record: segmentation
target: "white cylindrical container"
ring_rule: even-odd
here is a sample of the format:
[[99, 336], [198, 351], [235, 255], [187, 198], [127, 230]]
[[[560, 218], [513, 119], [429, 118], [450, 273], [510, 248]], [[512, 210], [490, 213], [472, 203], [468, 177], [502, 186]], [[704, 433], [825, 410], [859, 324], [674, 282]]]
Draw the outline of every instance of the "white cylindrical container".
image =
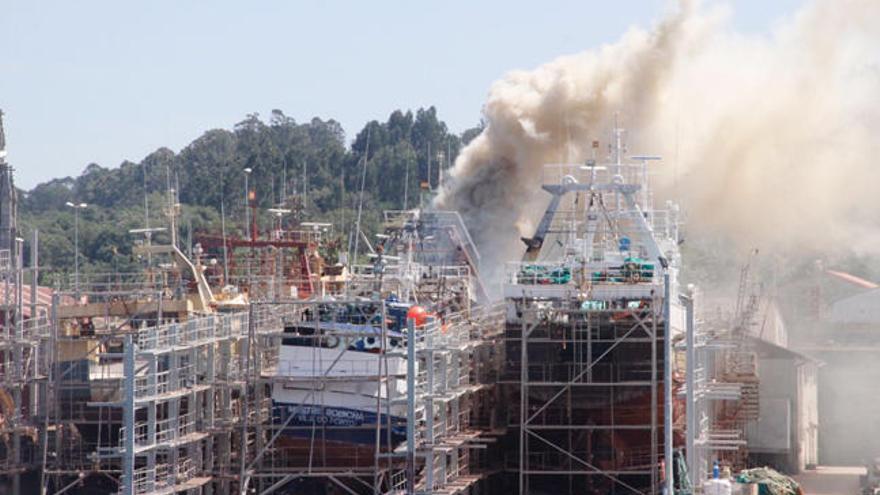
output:
[[759, 491], [759, 486], [755, 483], [732, 483], [732, 495], [758, 495]]

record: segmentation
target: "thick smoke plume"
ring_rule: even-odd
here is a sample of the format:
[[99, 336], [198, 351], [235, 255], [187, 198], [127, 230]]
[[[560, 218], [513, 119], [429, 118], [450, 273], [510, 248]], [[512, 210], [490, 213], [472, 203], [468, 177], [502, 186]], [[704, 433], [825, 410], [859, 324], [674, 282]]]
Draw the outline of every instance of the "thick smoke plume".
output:
[[821, 249], [846, 245], [857, 250], [876, 249], [880, 187], [880, 44], [880, 3], [876, 0], [821, 0], [809, 3], [766, 35], [743, 35], [729, 28], [729, 12], [722, 8], [681, 2], [675, 12], [650, 30], [632, 29], [616, 43], [576, 55], [564, 56], [534, 70], [511, 72], [493, 85], [484, 108], [485, 130], [458, 156], [449, 186], [438, 199], [440, 205], [461, 211], [488, 260], [490, 272], [501, 261], [517, 259], [524, 248], [518, 237], [530, 235], [549, 197], [539, 187], [542, 164], [566, 161], [581, 162], [589, 156], [592, 139], [607, 145], [616, 113], [627, 130], [630, 152], [660, 154], [665, 158], [655, 169], [655, 184], [663, 195], [684, 203], [690, 233], [721, 233], [748, 246], [788, 247], [806, 245]]

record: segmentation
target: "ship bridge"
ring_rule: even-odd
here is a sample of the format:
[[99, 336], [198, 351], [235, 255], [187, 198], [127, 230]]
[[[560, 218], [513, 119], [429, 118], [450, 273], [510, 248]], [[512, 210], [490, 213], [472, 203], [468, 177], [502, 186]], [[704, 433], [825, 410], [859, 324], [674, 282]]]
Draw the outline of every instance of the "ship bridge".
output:
[[656, 157], [635, 157], [629, 162], [598, 164], [593, 159], [583, 164], [546, 164], [542, 171], [542, 189], [550, 195], [549, 203], [532, 236], [523, 238], [526, 248], [521, 261], [507, 263], [505, 273], [505, 297], [514, 298], [530, 297], [598, 299], [627, 299], [648, 298], [663, 285], [663, 272], [674, 278], [678, 268], [679, 208], [669, 201], [662, 210], [655, 208], [648, 178], [648, 162]]

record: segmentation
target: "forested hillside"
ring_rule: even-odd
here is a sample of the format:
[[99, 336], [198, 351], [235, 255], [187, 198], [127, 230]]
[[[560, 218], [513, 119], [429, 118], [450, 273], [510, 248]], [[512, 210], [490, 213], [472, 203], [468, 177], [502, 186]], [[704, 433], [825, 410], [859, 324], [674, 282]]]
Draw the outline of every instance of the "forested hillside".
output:
[[[302, 124], [274, 109], [267, 120], [253, 113], [230, 129], [209, 130], [177, 153], [163, 147], [136, 163], [127, 161], [113, 168], [90, 163], [79, 177], [58, 178], [21, 193], [21, 222], [26, 238], [34, 227], [41, 231], [41, 264], [56, 272], [72, 271], [74, 260], [74, 210], [65, 203], [86, 203], [88, 207], [80, 211], [79, 228], [82, 271], [123, 271], [135, 268], [130, 249], [135, 238], [128, 230], [145, 226], [145, 195], [152, 227], [167, 225], [163, 212], [169, 186], [178, 190], [182, 211], [179, 235], [186, 240], [191, 232], [205, 231], [220, 232], [221, 203], [225, 208], [228, 231], [240, 232], [244, 218], [245, 169], [253, 170], [248, 179], [262, 208], [268, 208], [294, 196], [302, 207], [301, 218], [333, 222], [336, 235], [345, 237], [356, 214], [362, 178], [364, 182], [363, 206], [365, 231], [376, 229], [382, 210], [416, 205], [420, 182], [429, 181], [436, 186], [440, 169], [452, 163], [463, 145], [479, 133], [479, 128], [470, 129], [459, 135], [450, 132], [433, 107], [412, 112], [394, 111], [385, 122], [371, 121], [347, 144], [343, 128], [335, 121], [316, 118]], [[261, 219], [268, 226], [268, 216]], [[366, 175], [362, 176], [366, 159]]]

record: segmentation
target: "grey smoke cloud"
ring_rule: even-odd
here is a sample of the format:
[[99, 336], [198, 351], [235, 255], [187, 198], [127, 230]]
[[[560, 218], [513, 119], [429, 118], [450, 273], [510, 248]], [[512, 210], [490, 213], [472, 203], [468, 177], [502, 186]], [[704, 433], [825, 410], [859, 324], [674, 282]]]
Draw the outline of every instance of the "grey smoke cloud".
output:
[[594, 138], [606, 145], [616, 112], [627, 129], [630, 151], [662, 154], [664, 162], [655, 169], [654, 183], [662, 196], [672, 197], [684, 204], [691, 232], [719, 232], [744, 244], [786, 247], [807, 244], [818, 249], [843, 245], [856, 250], [876, 250], [878, 243], [876, 214], [880, 201], [880, 168], [873, 163], [880, 149], [880, 4], [875, 0], [820, 0], [809, 3], [766, 36], [739, 34], [730, 27], [728, 10], [685, 1], [651, 29], [633, 28], [614, 43], [579, 54], [561, 57], [531, 71], [513, 71], [492, 85], [483, 111], [487, 127], [459, 156], [451, 173], [453, 180], [436, 201], [442, 206], [459, 210], [471, 228], [492, 275], [502, 261], [517, 259], [523, 249], [519, 236], [530, 234], [548, 199], [539, 187], [542, 164], [585, 160]]

